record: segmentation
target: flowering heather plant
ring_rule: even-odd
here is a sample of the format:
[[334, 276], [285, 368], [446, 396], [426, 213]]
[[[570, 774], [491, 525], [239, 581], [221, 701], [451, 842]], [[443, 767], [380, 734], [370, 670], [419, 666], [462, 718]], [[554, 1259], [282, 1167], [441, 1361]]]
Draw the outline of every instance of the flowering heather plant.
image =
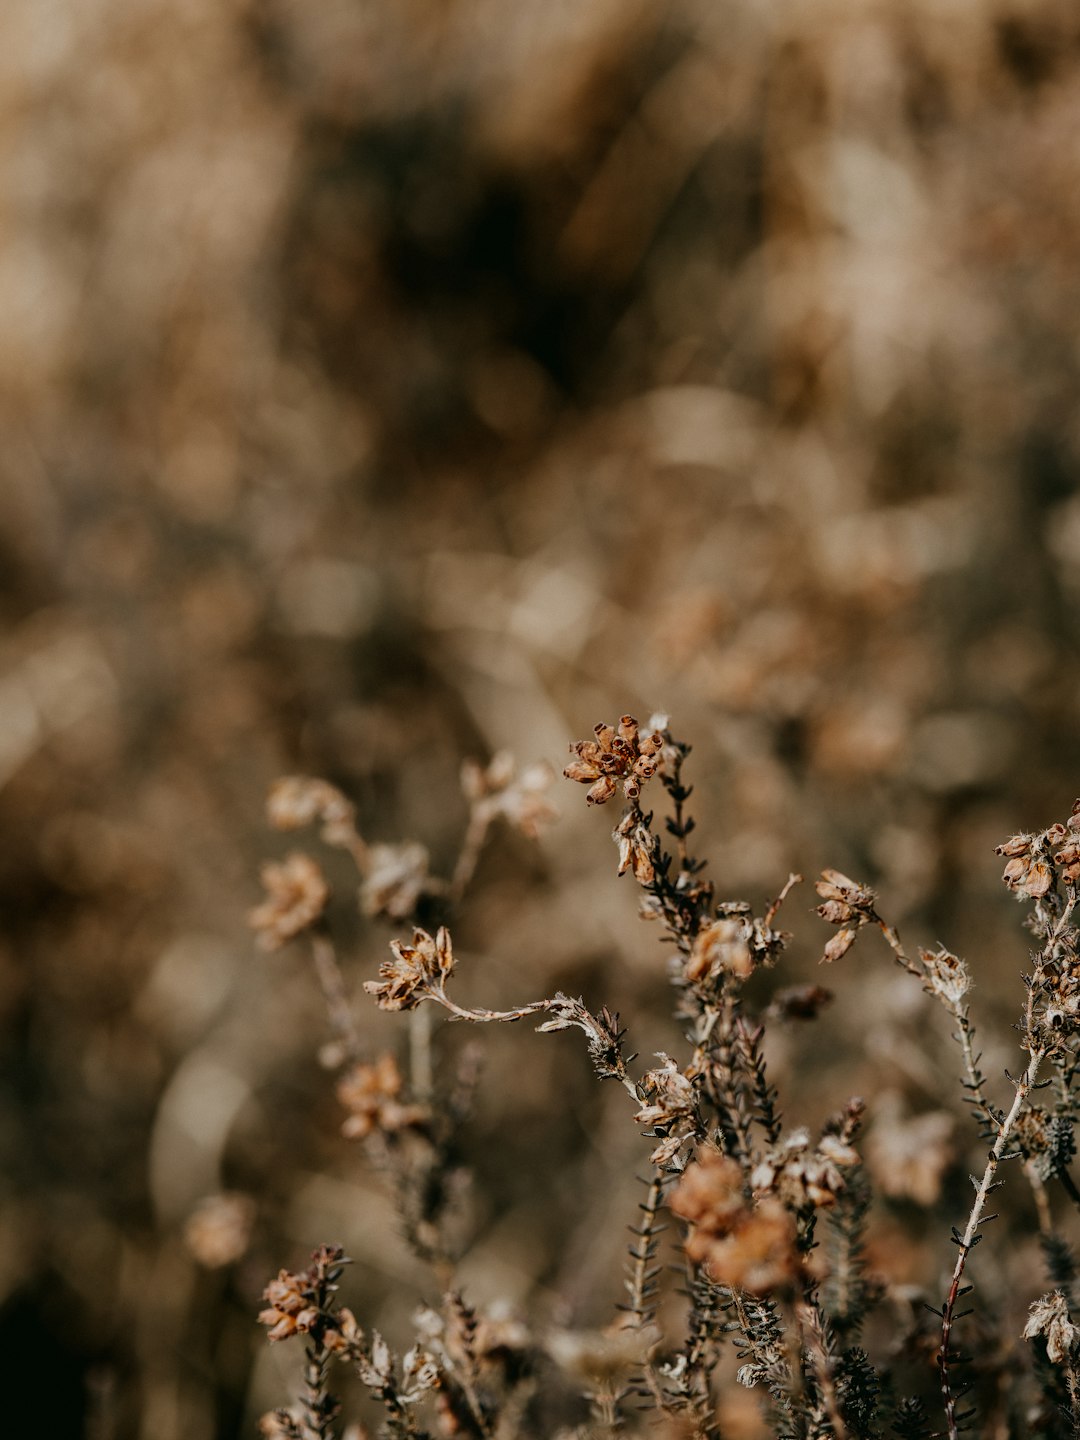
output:
[[[1005, 885], [1028, 906], [1027, 925], [1034, 939], [1018, 1028], [1021, 1058], [1001, 1104], [983, 1072], [969, 1011], [970, 973], [947, 948], [907, 950], [869, 887], [829, 868], [817, 882], [817, 915], [834, 929], [821, 958], [832, 965], [876, 929], [897, 964], [947, 1011], [956, 1041], [961, 1087], [983, 1146], [966, 1209], [957, 1215], [941, 1291], [913, 1309], [911, 1289], [870, 1268], [866, 1242], [874, 1173], [884, 1194], [929, 1207], [940, 1195], [955, 1123], [943, 1111], [910, 1119], [894, 1096], [882, 1096], [864, 1164], [862, 1098], [846, 1098], [818, 1132], [785, 1125], [765, 1054], [766, 1028], [812, 1021], [831, 996], [821, 985], [786, 986], [759, 1005], [754, 977], [779, 964], [792, 937], [777, 926], [781, 907], [801, 877], [792, 874], [760, 915], [746, 901], [721, 899], [689, 844], [693, 828], [683, 776], [689, 750], [657, 716], [643, 732], [629, 715], [575, 745], [564, 776], [587, 787], [590, 806], [626, 801], [613, 830], [620, 874], [633, 876], [641, 912], [667, 943], [679, 1052], [636, 1067], [617, 1014], [561, 992], [498, 1011], [457, 1001], [451, 927], [493, 824], [509, 822], [531, 837], [554, 817], [543, 769], [517, 775], [508, 756], [463, 772], [470, 817], [452, 877], [434, 877], [422, 845], [368, 846], [357, 833], [352, 806], [325, 782], [290, 778], [274, 789], [269, 816], [283, 830], [318, 824], [323, 842], [347, 850], [359, 867], [361, 908], [412, 928], [362, 989], [382, 1011], [406, 1012], [408, 1062], [365, 1055], [323, 912], [328, 889], [313, 858], [297, 854], [264, 872], [270, 897], [250, 918], [267, 949], [307, 931], [332, 1026], [344, 1136], [361, 1142], [394, 1187], [406, 1239], [432, 1270], [443, 1299], [416, 1312], [414, 1334], [401, 1356], [336, 1302], [345, 1256], [324, 1245], [301, 1275], [283, 1271], [265, 1289], [268, 1338], [305, 1345], [304, 1387], [296, 1405], [263, 1418], [264, 1434], [296, 1440], [323, 1440], [337, 1433], [331, 1367], [348, 1365], [381, 1408], [384, 1436], [598, 1437], [647, 1432], [715, 1440], [727, 1434], [868, 1440], [983, 1434], [1080, 1435], [1080, 1339], [1076, 1262], [1054, 1219], [1054, 1191], [1080, 1207], [1072, 1175], [1080, 1026], [1080, 932], [1072, 922], [1080, 876], [1080, 801], [1065, 823], [1005, 841]], [[477, 1309], [462, 1292], [459, 1135], [476, 1081], [475, 1055], [467, 1048], [454, 1076], [434, 1075], [429, 1020], [435, 1012], [474, 1025], [536, 1018], [538, 1031], [581, 1030], [595, 1075], [625, 1089], [649, 1148], [644, 1198], [630, 1248], [619, 1315], [604, 1335], [587, 1337]], [[1033, 1198], [1046, 1273], [1022, 1333], [1010, 1332], [972, 1290], [984, 1268], [971, 1263], [1009, 1168], [1021, 1172]], [[759, 1399], [760, 1426], [733, 1419], [732, 1389]], [[678, 1236], [677, 1280], [660, 1260], [665, 1226]], [[646, 793], [669, 811], [662, 826], [644, 803]], [[685, 1299], [677, 1323], [666, 1293], [674, 1287]]]

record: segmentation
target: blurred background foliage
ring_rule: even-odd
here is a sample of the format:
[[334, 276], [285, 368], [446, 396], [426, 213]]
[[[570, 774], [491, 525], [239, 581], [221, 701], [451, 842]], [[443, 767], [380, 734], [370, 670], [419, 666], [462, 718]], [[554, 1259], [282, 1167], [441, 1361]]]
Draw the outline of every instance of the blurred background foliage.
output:
[[[722, 892], [763, 901], [793, 870], [833, 863], [874, 883], [909, 937], [966, 953], [1003, 1038], [1025, 948], [991, 848], [1013, 830], [1063, 818], [1079, 788], [1080, 378], [1080, 14], [1069, 0], [594, 0], [528, 5], [465, 0], [6, 0], [0, 20], [0, 1065], [0, 1355], [48, 1397], [49, 1433], [192, 1440], [250, 1434], [258, 1412], [286, 1398], [288, 1361], [266, 1347], [251, 1318], [267, 1276], [326, 1238], [352, 1248], [354, 1309], [395, 1333], [429, 1282], [393, 1240], [394, 1222], [360, 1155], [337, 1137], [341, 1113], [315, 1055], [326, 1029], [302, 951], [257, 957], [243, 922], [267, 853], [262, 797], [279, 772], [323, 773], [353, 796], [370, 839], [420, 838], [448, 868], [464, 818], [459, 762], [504, 747], [555, 763], [597, 720], [664, 709], [691, 743], [701, 842]], [[618, 1296], [617, 1261], [644, 1152], [619, 1096], [597, 1093], [572, 1038], [484, 1035], [492, 1076], [475, 1128], [477, 1244], [464, 1275], [476, 1299], [504, 1298], [561, 1324], [602, 1324]], [[608, 822], [563, 783], [563, 819], [538, 846], [509, 839], [486, 857], [459, 933], [464, 987], [495, 1002], [529, 1000], [559, 984], [621, 1011], [642, 1054], [672, 1044], [662, 955], [613, 871]], [[799, 1073], [801, 1117], [817, 1118], [860, 1086], [918, 1112], [935, 1106], [954, 1061], [918, 1058], [927, 1013], [885, 964], [858, 953], [830, 981], [840, 993], [819, 1029], [777, 1042], [777, 1073]], [[182, 1235], [193, 1206], [224, 1187], [257, 1197], [251, 1248], [232, 1268], [200, 1269]], [[330, 866], [350, 980], [370, 977], [389, 937], [358, 919], [347, 873]], [[824, 934], [805, 897], [788, 914], [801, 937], [784, 980], [813, 980]], [[948, 1263], [889, 1211], [879, 1232], [895, 1266]], [[393, 1017], [364, 1014], [373, 1047], [401, 1039]]]

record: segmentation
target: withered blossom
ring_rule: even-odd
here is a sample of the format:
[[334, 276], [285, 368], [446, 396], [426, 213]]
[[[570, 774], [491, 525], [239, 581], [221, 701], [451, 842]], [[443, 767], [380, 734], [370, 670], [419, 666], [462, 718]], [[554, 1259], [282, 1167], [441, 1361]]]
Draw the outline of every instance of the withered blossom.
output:
[[1056, 1365], [1072, 1361], [1080, 1348], [1080, 1329], [1071, 1321], [1067, 1299], [1061, 1291], [1055, 1291], [1045, 1295], [1031, 1306], [1028, 1321], [1022, 1333], [1024, 1338], [1033, 1339], [1040, 1336], [1045, 1339], [1048, 1360]]
[[612, 833], [612, 837], [619, 848], [619, 876], [631, 870], [636, 881], [643, 886], [651, 884], [655, 877], [655, 861], [659, 851], [659, 843], [643, 820], [640, 811], [634, 808], [628, 810]]
[[797, 1276], [800, 1264], [795, 1242], [796, 1236], [794, 1219], [779, 1200], [769, 1195], [752, 1205], [745, 1195], [741, 1170], [736, 1160], [706, 1148], [685, 1172], [670, 1199], [671, 1210], [692, 1225], [684, 1247], [690, 1260], [703, 1265], [714, 1281], [762, 1296], [787, 1287]]
[[[1002, 877], [1003, 883], [1020, 898], [1038, 899], [1048, 893], [1054, 882], [1052, 867], [1034, 853], [1038, 837], [1021, 834], [1012, 837], [1001, 845], [997, 846], [995, 853], [1007, 857], [1007, 862]], [[1064, 827], [1057, 826], [1053, 829], [1060, 831], [1060, 836], [1055, 836], [1051, 844], [1065, 837]]]
[[276, 1278], [268, 1283], [262, 1295], [268, 1306], [258, 1316], [259, 1323], [269, 1326], [269, 1340], [276, 1341], [287, 1339], [298, 1333], [304, 1334], [313, 1333], [322, 1341], [332, 1332], [340, 1330], [348, 1311], [333, 1312], [330, 1308], [330, 1300], [343, 1264], [348, 1264], [339, 1246], [322, 1246], [314, 1252], [311, 1266], [298, 1274], [281, 1269]]
[[267, 802], [267, 812], [270, 822], [275, 828], [286, 831], [305, 827], [316, 822], [322, 822], [321, 837], [327, 844], [353, 848], [358, 840], [355, 827], [355, 809], [342, 792], [326, 781], [305, 776], [289, 776], [277, 780], [271, 788]]
[[1075, 885], [1080, 881], [1080, 798], [1074, 804], [1062, 836], [1065, 842], [1062, 847], [1054, 856], [1055, 862], [1062, 867], [1062, 878], [1066, 884]]
[[666, 1129], [682, 1122], [692, 1121], [697, 1115], [697, 1097], [693, 1081], [682, 1073], [673, 1057], [662, 1053], [658, 1056], [664, 1064], [647, 1072], [640, 1079], [638, 1088], [644, 1102], [634, 1119], [643, 1126], [660, 1126]]
[[258, 1315], [258, 1322], [269, 1327], [268, 1337], [272, 1342], [286, 1339], [297, 1333], [308, 1333], [319, 1319], [319, 1309], [314, 1289], [306, 1271], [301, 1276], [281, 1268], [276, 1279], [268, 1283], [262, 1295], [269, 1305]]
[[267, 894], [266, 900], [248, 914], [248, 923], [255, 932], [260, 948], [269, 951], [277, 950], [320, 918], [329, 897], [329, 887], [318, 865], [310, 856], [294, 851], [281, 862], [268, 862], [261, 867], [260, 875]]
[[399, 844], [379, 844], [369, 847], [365, 874], [360, 890], [361, 912], [370, 917], [382, 915], [394, 920], [408, 919], [415, 913], [418, 902], [429, 886], [429, 855], [426, 847], [416, 841]]
[[340, 1079], [336, 1087], [337, 1097], [349, 1114], [342, 1126], [343, 1137], [350, 1139], [363, 1139], [377, 1131], [388, 1134], [421, 1127], [430, 1119], [430, 1111], [423, 1105], [404, 1103], [400, 1099], [404, 1083], [394, 1055], [386, 1053], [372, 1064], [356, 1064]]
[[546, 794], [554, 780], [554, 772], [545, 762], [528, 766], [517, 776], [514, 759], [510, 751], [497, 752], [486, 768], [473, 760], [464, 761], [461, 773], [462, 790], [474, 810], [485, 814], [492, 819], [500, 815], [529, 839], [537, 839], [546, 824], [557, 818], [558, 811]]
[[829, 923], [839, 926], [847, 926], [853, 923], [861, 924], [872, 918], [876, 897], [873, 890], [856, 882], [835, 869], [827, 868], [822, 871], [822, 877], [816, 883], [815, 888], [824, 903], [817, 907], [817, 913]]
[[926, 989], [936, 995], [951, 1008], [958, 1006], [971, 987], [970, 975], [964, 962], [941, 945], [936, 951], [930, 952], [920, 947], [918, 953], [926, 978]]
[[885, 1195], [899, 1199], [907, 1199], [924, 1206], [932, 1206], [940, 1196], [944, 1176], [953, 1158], [954, 1119], [945, 1111], [937, 1110], [914, 1116], [908, 1115], [901, 1097], [893, 1091], [881, 1097], [866, 1143], [867, 1161], [876, 1186]]
[[747, 979], [753, 970], [753, 957], [749, 942], [752, 927], [748, 920], [738, 917], [725, 917], [716, 920], [702, 928], [695, 938], [684, 972], [687, 980], [695, 984], [722, 973], [730, 974], [740, 979]]
[[594, 728], [595, 740], [575, 742], [570, 748], [577, 757], [563, 771], [564, 777], [590, 786], [586, 799], [591, 804], [603, 804], [615, 794], [621, 780], [624, 795], [629, 801], [636, 802], [644, 785], [656, 772], [662, 762], [664, 741], [659, 730], [640, 737], [637, 721], [629, 715], [623, 715], [616, 729], [602, 722]]
[[200, 1200], [186, 1222], [183, 1233], [186, 1246], [198, 1263], [208, 1269], [219, 1269], [231, 1264], [243, 1256], [249, 1245], [256, 1210], [255, 1203], [250, 1196], [236, 1192], [222, 1192]]
[[808, 1131], [800, 1128], [771, 1150], [751, 1173], [750, 1182], [756, 1196], [775, 1195], [790, 1211], [811, 1208], [831, 1208], [846, 1185], [841, 1170], [859, 1164], [858, 1151], [835, 1134], [824, 1135], [815, 1150], [811, 1150]]
[[454, 964], [451, 939], [447, 928], [441, 927], [434, 938], [421, 928], [415, 929], [411, 946], [395, 939], [391, 944], [393, 959], [383, 962], [379, 969], [380, 980], [364, 982], [364, 990], [375, 997], [379, 1008], [390, 1011], [400, 1011], [414, 1008], [423, 1001], [432, 987], [440, 988], [452, 973]]
[[841, 958], [848, 952], [856, 940], [857, 932], [854, 928], [845, 926], [832, 936], [825, 946], [822, 958], [820, 963], [832, 963]]

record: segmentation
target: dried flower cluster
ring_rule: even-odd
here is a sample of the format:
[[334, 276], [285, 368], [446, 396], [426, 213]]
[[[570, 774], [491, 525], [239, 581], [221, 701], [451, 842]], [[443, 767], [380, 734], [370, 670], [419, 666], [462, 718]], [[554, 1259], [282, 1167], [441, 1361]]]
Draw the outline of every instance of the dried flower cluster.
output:
[[578, 757], [563, 770], [567, 778], [590, 786], [586, 799], [591, 804], [603, 804], [615, 794], [620, 782], [626, 799], [634, 803], [638, 800], [642, 788], [656, 772], [661, 762], [664, 738], [656, 728], [642, 738], [636, 719], [624, 714], [616, 728], [604, 723], [598, 723], [594, 730], [595, 740], [575, 742], [570, 750]]
[[[326, 934], [313, 934], [314, 956], [344, 1065], [336, 1083], [347, 1137], [364, 1140], [394, 1183], [406, 1238], [437, 1275], [444, 1299], [417, 1312], [413, 1341], [400, 1356], [335, 1303], [342, 1253], [325, 1247], [300, 1275], [284, 1271], [267, 1287], [262, 1318], [274, 1340], [304, 1337], [308, 1360], [299, 1408], [266, 1417], [267, 1435], [328, 1438], [336, 1407], [326, 1385], [331, 1360], [347, 1361], [382, 1409], [388, 1436], [541, 1436], [538, 1366], [591, 1367], [590, 1422], [574, 1436], [605, 1437], [636, 1430], [641, 1405], [672, 1434], [721, 1440], [725, 1374], [760, 1396], [763, 1434], [799, 1440], [916, 1440], [938, 1434], [956, 1440], [978, 1413], [1000, 1414], [1005, 1393], [1034, 1397], [1040, 1437], [1080, 1433], [1080, 1329], [1073, 1322], [1078, 1270], [1054, 1221], [1050, 1187], [1080, 1207], [1070, 1168], [1075, 1152], [1074, 1079], [1080, 1067], [1080, 934], [1072, 923], [1080, 874], [1080, 801], [1065, 824], [1005, 841], [1005, 885], [1032, 907], [1028, 923], [1037, 940], [1018, 1029], [1025, 1062], [1005, 1107], [991, 1100], [968, 1008], [972, 981], [966, 964], [944, 946], [908, 954], [868, 886], [828, 868], [817, 882], [818, 916], [835, 929], [822, 959], [840, 961], [863, 932], [878, 931], [896, 962], [947, 1014], [957, 1043], [963, 1090], [985, 1144], [966, 1218], [952, 1230], [953, 1270], [932, 1322], [912, 1322], [874, 1355], [862, 1346], [868, 1318], [903, 1311], [906, 1292], [867, 1266], [871, 1178], [884, 1196], [926, 1209], [941, 1202], [959, 1144], [952, 1115], [891, 1092], [872, 1105], [867, 1169], [859, 1147], [865, 1102], [853, 1098], [818, 1134], [784, 1124], [766, 1053], [766, 1027], [813, 1020], [831, 996], [819, 985], [790, 985], [756, 1001], [760, 974], [781, 962], [792, 936], [776, 927], [777, 912], [801, 877], [793, 875], [760, 914], [743, 900], [719, 900], [687, 842], [694, 827], [682, 774], [689, 751], [659, 716], [644, 736], [630, 715], [576, 745], [565, 776], [588, 787], [588, 804], [605, 804], [620, 788], [627, 804], [614, 830], [619, 875], [633, 875], [643, 916], [662, 929], [684, 1051], [635, 1071], [617, 1015], [560, 992], [504, 1010], [462, 1006], [451, 994], [455, 963], [450, 927], [491, 824], [502, 818], [532, 836], [553, 817], [542, 770], [516, 771], [506, 755], [462, 771], [471, 815], [453, 877], [434, 879], [423, 845], [368, 846], [358, 838], [353, 810], [332, 786], [291, 779], [273, 792], [271, 816], [284, 829], [318, 822], [324, 842], [345, 847], [358, 859], [362, 911], [413, 926], [362, 988], [384, 1012], [411, 1011], [409, 1085], [393, 1053], [366, 1059]], [[541, 1337], [520, 1320], [481, 1314], [459, 1291], [453, 1201], [464, 1176], [455, 1141], [477, 1078], [467, 1057], [454, 1077], [433, 1074], [426, 1021], [432, 1007], [472, 1025], [536, 1018], [539, 1032], [581, 1031], [597, 1077], [616, 1080], [634, 1102], [633, 1119], [649, 1142], [647, 1193], [629, 1257], [621, 1328], [599, 1343], [555, 1331]], [[1010, 1159], [1020, 1159], [1034, 1197], [1052, 1290], [1032, 1306], [1023, 1334], [1035, 1348], [1027, 1379], [1003, 1340], [973, 1368], [956, 1340], [972, 1286], [968, 1261], [992, 1218], [986, 1205]], [[262, 943], [276, 946], [315, 923], [327, 898], [315, 863], [295, 855], [265, 872], [270, 898], [252, 917]], [[665, 1212], [676, 1219], [687, 1306], [682, 1333], [668, 1331], [660, 1256]], [[640, 804], [642, 789], [656, 777], [670, 805], [662, 834]], [[443, 923], [427, 928], [417, 918], [436, 900]]]

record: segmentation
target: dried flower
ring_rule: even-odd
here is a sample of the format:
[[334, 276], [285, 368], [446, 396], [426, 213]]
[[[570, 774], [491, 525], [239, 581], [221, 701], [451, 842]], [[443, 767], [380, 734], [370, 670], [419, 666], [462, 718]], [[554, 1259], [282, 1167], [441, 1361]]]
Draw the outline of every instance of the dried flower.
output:
[[1028, 1322], [1023, 1331], [1023, 1338], [1031, 1339], [1041, 1336], [1045, 1338], [1048, 1358], [1052, 1365], [1070, 1361], [1080, 1346], [1080, 1330], [1070, 1321], [1067, 1297], [1060, 1291], [1053, 1291], [1031, 1305]]
[[417, 904], [429, 885], [429, 856], [426, 847], [416, 842], [407, 842], [399, 845], [385, 844], [372, 845], [368, 850], [366, 872], [360, 891], [360, 902], [363, 913], [370, 917], [382, 915], [395, 920], [406, 920], [415, 913]]
[[852, 1146], [833, 1133], [824, 1135], [816, 1150], [810, 1151], [809, 1133], [801, 1127], [767, 1154], [751, 1173], [750, 1182], [756, 1195], [775, 1194], [789, 1210], [832, 1207], [846, 1186], [841, 1170], [859, 1163], [859, 1156]]
[[390, 943], [394, 959], [382, 963], [379, 970], [380, 980], [364, 982], [364, 989], [375, 997], [379, 1008], [390, 1011], [411, 1010], [424, 1000], [430, 988], [440, 989], [452, 973], [454, 964], [450, 934], [445, 927], [441, 927], [434, 938], [420, 927], [414, 931], [412, 946], [395, 940]]
[[314, 860], [301, 852], [293, 852], [281, 863], [269, 862], [261, 868], [261, 877], [268, 899], [249, 913], [248, 923], [256, 932], [258, 945], [269, 952], [278, 949], [319, 919], [329, 897], [329, 888], [320, 868]]
[[1020, 898], [1038, 899], [1048, 893], [1054, 882], [1052, 868], [1034, 853], [1036, 846], [1036, 837], [1025, 835], [1016, 835], [996, 848], [996, 854], [1007, 856], [1007, 863], [1002, 876], [1003, 882]]
[[348, 1315], [346, 1310], [336, 1314], [330, 1308], [331, 1299], [342, 1265], [347, 1263], [340, 1248], [335, 1246], [322, 1246], [314, 1252], [311, 1267], [297, 1275], [284, 1269], [266, 1286], [263, 1295], [269, 1306], [258, 1315], [259, 1322], [270, 1327], [268, 1338], [272, 1341], [287, 1339], [296, 1334], [317, 1332], [321, 1341], [329, 1332], [341, 1329], [341, 1317]]
[[907, 1115], [901, 1097], [894, 1091], [881, 1097], [866, 1144], [867, 1158], [875, 1183], [883, 1194], [896, 1198], [908, 1199], [925, 1206], [933, 1205], [940, 1196], [943, 1178], [953, 1156], [954, 1120], [946, 1111], [936, 1110], [912, 1117]]
[[713, 1150], [704, 1150], [685, 1172], [670, 1200], [671, 1209], [693, 1227], [684, 1247], [690, 1260], [704, 1265], [713, 1281], [763, 1296], [788, 1285], [797, 1275], [799, 1266], [793, 1217], [776, 1198], [767, 1197], [752, 1206], [745, 1198], [740, 1167], [736, 1161]]
[[876, 896], [872, 890], [854, 881], [834, 869], [828, 868], [822, 871], [822, 878], [816, 882], [816, 891], [825, 903], [817, 908], [817, 913], [830, 924], [845, 926], [853, 922], [860, 924], [872, 919]]
[[1062, 878], [1067, 884], [1074, 885], [1080, 880], [1080, 828], [1080, 798], [1074, 804], [1062, 837], [1066, 841], [1061, 850], [1054, 854], [1054, 861], [1062, 867]]
[[595, 727], [596, 740], [575, 742], [570, 748], [577, 756], [563, 771], [564, 777], [590, 786], [587, 799], [590, 804], [603, 804], [614, 795], [620, 780], [626, 799], [636, 803], [643, 786], [655, 773], [661, 763], [664, 740], [659, 730], [640, 738], [637, 722], [632, 716], [623, 715], [616, 729], [602, 722]]
[[[647, 1072], [639, 1082], [638, 1091], [645, 1102], [634, 1118], [639, 1124], [656, 1128], [666, 1141], [650, 1157], [654, 1164], [666, 1163], [674, 1156], [685, 1137], [686, 1128], [694, 1126], [697, 1116], [697, 1096], [693, 1081], [681, 1072], [675, 1060], [661, 1052], [658, 1056], [665, 1064]], [[678, 1134], [668, 1137], [667, 1132], [678, 1126]]]
[[753, 958], [749, 942], [751, 927], [747, 919], [728, 917], [716, 920], [702, 928], [695, 938], [684, 972], [687, 980], [695, 984], [722, 973], [730, 974], [745, 980], [753, 971]]
[[970, 975], [963, 961], [943, 947], [939, 947], [937, 951], [931, 952], [921, 948], [918, 953], [926, 978], [926, 989], [940, 998], [951, 1008], [958, 1006], [971, 987]]
[[292, 830], [304, 827], [318, 821], [322, 824], [321, 837], [325, 843], [352, 849], [358, 841], [355, 825], [355, 809], [340, 790], [323, 780], [300, 776], [282, 777], [272, 786], [267, 803], [267, 813], [271, 824], [279, 830]]
[[319, 1311], [307, 1273], [297, 1275], [282, 1269], [277, 1278], [266, 1286], [263, 1295], [269, 1306], [258, 1315], [259, 1322], [270, 1327], [268, 1338], [272, 1341], [290, 1338], [294, 1333], [307, 1333], [318, 1319]]
[[234, 1192], [222, 1192], [200, 1200], [184, 1226], [184, 1240], [189, 1250], [198, 1263], [209, 1269], [223, 1268], [239, 1259], [248, 1249], [256, 1208], [250, 1196]]
[[340, 1079], [336, 1088], [337, 1098], [350, 1113], [342, 1126], [342, 1134], [348, 1139], [363, 1139], [376, 1131], [391, 1135], [406, 1129], [422, 1127], [430, 1118], [430, 1111], [422, 1105], [401, 1103], [400, 1098], [403, 1082], [395, 1057], [387, 1052], [373, 1064], [357, 1064]]
[[841, 958], [852, 946], [856, 939], [857, 931], [850, 927], [843, 927], [825, 944], [824, 952], [820, 963], [832, 963]]
[[655, 863], [659, 850], [659, 843], [644, 821], [639, 810], [633, 808], [628, 810], [614, 831], [612, 837], [618, 846], [620, 860], [618, 872], [620, 876], [630, 868], [636, 881], [643, 886], [651, 884], [655, 877]]
[[507, 750], [496, 753], [486, 768], [473, 760], [467, 760], [461, 768], [462, 789], [474, 810], [485, 811], [491, 820], [500, 815], [528, 838], [537, 839], [544, 825], [557, 818], [558, 812], [546, 794], [554, 779], [554, 772], [546, 763], [529, 765], [516, 777], [514, 758]]

